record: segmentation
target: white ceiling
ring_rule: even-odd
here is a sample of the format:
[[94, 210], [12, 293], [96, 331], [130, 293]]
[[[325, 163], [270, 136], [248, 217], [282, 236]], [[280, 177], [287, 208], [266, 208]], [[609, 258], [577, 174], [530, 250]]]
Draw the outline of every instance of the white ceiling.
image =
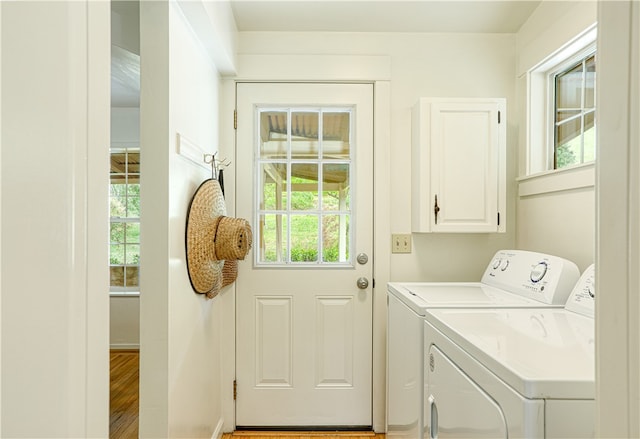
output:
[[112, 107], [139, 107], [140, 94], [139, 17], [139, 1], [115, 0], [111, 2], [111, 103]]
[[484, 33], [511, 33], [516, 32], [541, 1], [515, 0], [366, 0], [230, 0], [238, 31], [324, 31], [347, 32], [461, 32]]
[[114, 107], [139, 107], [140, 103], [140, 56], [116, 45], [112, 44], [111, 49], [111, 105]]
[[[317, 31], [340, 32], [440, 32], [511, 33], [516, 32], [541, 1], [523, 0], [415, 0], [411, 1], [401, 0], [230, 0], [238, 31]], [[137, 1], [114, 1], [112, 19], [114, 42], [112, 49], [112, 107], [139, 107], [139, 56], [134, 44], [129, 48], [127, 34], [137, 35], [138, 30], [131, 24], [138, 22]]]

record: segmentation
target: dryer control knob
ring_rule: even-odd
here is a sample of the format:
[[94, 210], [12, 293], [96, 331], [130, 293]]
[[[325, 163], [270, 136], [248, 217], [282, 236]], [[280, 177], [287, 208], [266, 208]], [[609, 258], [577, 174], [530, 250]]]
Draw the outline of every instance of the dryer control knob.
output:
[[547, 272], [548, 268], [548, 266], [546, 262], [542, 261], [537, 264], [533, 269], [530, 274], [530, 280], [535, 283], [536, 283], [542, 280]]
[[595, 298], [595, 294], [591, 286], [587, 286], [585, 287], [585, 291], [591, 298]]

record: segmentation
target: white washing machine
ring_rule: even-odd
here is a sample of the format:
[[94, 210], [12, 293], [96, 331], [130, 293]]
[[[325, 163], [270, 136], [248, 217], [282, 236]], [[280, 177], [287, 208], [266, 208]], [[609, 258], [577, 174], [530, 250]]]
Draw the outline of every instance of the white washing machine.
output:
[[594, 310], [595, 305], [594, 270], [592, 265], [583, 274], [573, 290], [564, 309], [433, 309], [428, 311], [424, 321], [425, 339], [425, 438], [594, 438], [595, 388]]
[[493, 308], [562, 307], [580, 275], [577, 266], [568, 260], [546, 254], [517, 250], [502, 250], [497, 252], [488, 265], [480, 282], [422, 282], [400, 283], [388, 283], [387, 363], [387, 438], [423, 438], [424, 429], [424, 318], [428, 309], [445, 308]]

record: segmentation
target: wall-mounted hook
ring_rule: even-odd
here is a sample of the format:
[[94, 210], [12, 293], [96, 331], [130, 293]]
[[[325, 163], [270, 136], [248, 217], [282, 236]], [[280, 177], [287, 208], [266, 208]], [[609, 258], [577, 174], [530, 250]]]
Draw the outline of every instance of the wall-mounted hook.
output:
[[218, 160], [217, 162], [217, 166], [220, 167], [228, 167], [231, 163], [231, 161], [227, 158], [222, 159], [224, 160]]
[[212, 179], [217, 179], [219, 173], [220, 167], [228, 167], [232, 162], [226, 158], [220, 160], [216, 159], [217, 152], [213, 154], [205, 154], [203, 159], [205, 163], [211, 165], [212, 173]]
[[218, 172], [215, 157], [215, 153], [213, 154], [204, 154], [204, 162], [211, 165], [212, 179], [217, 179]]

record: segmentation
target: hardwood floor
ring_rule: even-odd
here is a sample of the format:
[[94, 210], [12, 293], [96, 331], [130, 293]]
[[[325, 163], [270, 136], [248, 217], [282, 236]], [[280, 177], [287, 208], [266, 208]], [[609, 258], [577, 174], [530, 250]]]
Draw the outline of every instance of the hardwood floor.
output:
[[[109, 435], [110, 439], [138, 439], [139, 369], [139, 352], [128, 350], [112, 350], [110, 356], [110, 428]], [[320, 431], [288, 432], [273, 432], [238, 431], [231, 433], [223, 434], [222, 439], [230, 439], [241, 437], [248, 439], [313, 439], [317, 438], [330, 439], [346, 438], [353, 439], [384, 439], [386, 435], [369, 432], [324, 432]]]
[[122, 351], [112, 350], [110, 356], [110, 426], [109, 437], [112, 439], [134, 439], [138, 438], [139, 375], [139, 352], [130, 350]]

